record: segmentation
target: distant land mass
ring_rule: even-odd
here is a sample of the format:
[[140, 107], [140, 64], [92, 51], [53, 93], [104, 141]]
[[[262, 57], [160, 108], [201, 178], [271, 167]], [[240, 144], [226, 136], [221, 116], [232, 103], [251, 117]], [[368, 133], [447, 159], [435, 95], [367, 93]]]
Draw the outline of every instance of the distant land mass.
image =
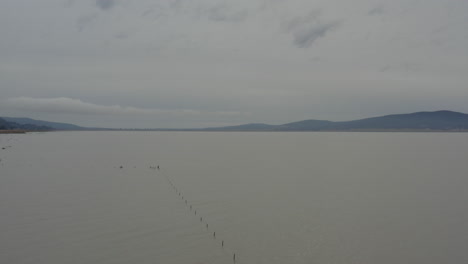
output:
[[271, 125], [259, 123], [233, 126], [211, 128], [203, 129], [207, 131], [461, 131], [468, 130], [468, 114], [444, 110], [440, 111], [428, 112], [419, 112], [407, 114], [399, 114], [368, 118], [350, 121], [335, 122], [326, 120], [306, 120], [278, 125]]
[[145, 129], [138, 128], [130, 129], [95, 128], [87, 127], [83, 127], [68, 123], [62, 123], [45, 121], [26, 118], [0, 117], [0, 129], [51, 130], [96, 130], [117, 131], [122, 130], [145, 131], [251, 131], [461, 131], [468, 132], [468, 114], [445, 110], [431, 112], [420, 112], [405, 114], [395, 114], [349, 121], [343, 121], [337, 122], [325, 120], [306, 120], [278, 125], [274, 125], [259, 123], [253, 123], [234, 126], [215, 127], [196, 129], [192, 128], [182, 129], [172, 129], [168, 128], [164, 129], [153, 128]]
[[21, 117], [23, 118], [7, 117], [0, 117], [3, 119], [8, 122], [13, 122], [22, 125], [31, 125], [47, 127], [50, 129], [59, 130], [85, 130], [86, 128], [78, 126], [73, 124], [54, 122], [45, 121], [41, 120], [37, 120], [29, 118]]
[[52, 128], [47, 126], [27, 123], [23, 124], [6, 120], [2, 118], [0, 118], [0, 131], [14, 131], [17, 133], [24, 133], [24, 131], [47, 131], [52, 130]]

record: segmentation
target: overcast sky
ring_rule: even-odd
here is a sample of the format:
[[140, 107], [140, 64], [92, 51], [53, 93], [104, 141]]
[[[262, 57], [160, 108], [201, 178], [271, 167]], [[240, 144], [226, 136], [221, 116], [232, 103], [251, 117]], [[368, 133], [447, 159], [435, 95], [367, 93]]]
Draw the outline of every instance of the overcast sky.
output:
[[386, 114], [440, 110], [444, 109], [468, 113], [468, 0], [353, 0], [61, 0], [0, 0], [0, 116], [27, 117], [52, 121], [67, 122], [85, 126], [157, 128], [207, 127], [257, 122], [278, 124], [307, 119], [349, 120]]

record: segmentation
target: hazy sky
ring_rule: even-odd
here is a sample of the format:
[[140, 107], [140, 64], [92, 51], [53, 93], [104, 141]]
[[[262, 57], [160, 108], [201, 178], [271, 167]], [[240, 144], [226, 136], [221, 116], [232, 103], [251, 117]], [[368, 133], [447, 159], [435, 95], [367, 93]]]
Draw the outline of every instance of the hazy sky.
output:
[[347, 120], [386, 114], [447, 109], [468, 113], [468, 0], [395, 0], [391, 1], [357, 0], [47, 0], [0, 0], [0, 116], [29, 117], [53, 121], [69, 122], [85, 126], [167, 128], [219, 126], [255, 122], [277, 124], [307, 119]]

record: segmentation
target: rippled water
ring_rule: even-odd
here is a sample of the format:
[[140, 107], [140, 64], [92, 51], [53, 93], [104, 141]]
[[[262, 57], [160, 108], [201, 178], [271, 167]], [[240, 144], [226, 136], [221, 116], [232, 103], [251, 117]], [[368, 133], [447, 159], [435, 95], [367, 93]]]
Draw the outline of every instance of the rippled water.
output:
[[[232, 263], [236, 253], [236, 263], [377, 263], [381, 264], [408, 263], [468, 263], [468, 191], [468, 133], [353, 133], [143, 132], [55, 132], [20, 135], [0, 135], [0, 174], [0, 263], [58, 263]], [[181, 192], [181, 196], [172, 188], [171, 183]], [[160, 169], [149, 168], [160, 165]]]

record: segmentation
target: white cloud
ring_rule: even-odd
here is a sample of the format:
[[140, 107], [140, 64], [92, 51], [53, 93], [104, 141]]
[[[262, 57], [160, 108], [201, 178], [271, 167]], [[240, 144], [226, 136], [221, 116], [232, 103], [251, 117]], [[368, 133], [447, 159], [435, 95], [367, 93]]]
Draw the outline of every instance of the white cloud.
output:
[[50, 113], [65, 114], [92, 115], [154, 115], [177, 116], [196, 116], [203, 115], [226, 116], [234, 116], [241, 115], [244, 114], [240, 112], [222, 111], [215, 111], [211, 112], [207, 111], [201, 111], [190, 109], [148, 109], [144, 108], [128, 107], [117, 105], [101, 105], [84, 102], [78, 99], [64, 97], [54, 98], [42, 98], [20, 97], [14, 97], [6, 100], [8, 107], [18, 111]]

